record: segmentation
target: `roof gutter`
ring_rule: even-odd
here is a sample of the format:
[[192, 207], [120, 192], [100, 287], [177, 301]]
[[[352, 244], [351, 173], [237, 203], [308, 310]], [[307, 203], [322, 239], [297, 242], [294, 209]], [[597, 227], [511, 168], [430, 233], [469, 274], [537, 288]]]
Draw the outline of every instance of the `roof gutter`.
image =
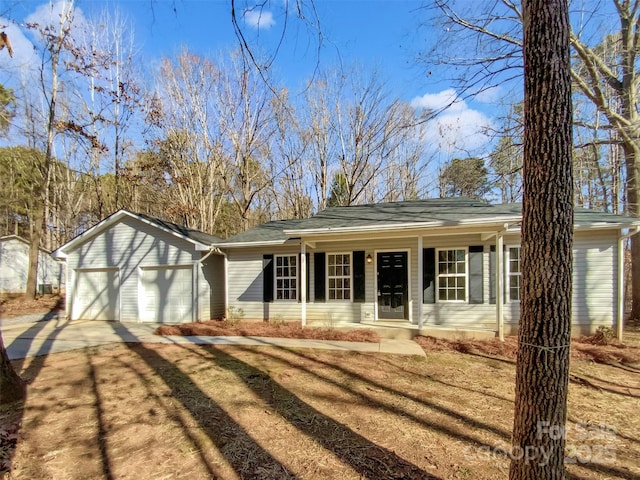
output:
[[521, 215], [504, 217], [488, 219], [470, 220], [455, 222], [446, 222], [442, 221], [432, 222], [419, 222], [403, 223], [380, 225], [368, 225], [356, 227], [329, 227], [310, 229], [284, 230], [285, 235], [317, 235], [341, 233], [364, 233], [395, 230], [414, 230], [438, 227], [446, 228], [484, 225], [491, 227], [502, 225], [505, 223], [517, 222], [521, 221]]
[[245, 247], [258, 247], [262, 246], [283, 245], [291, 240], [290, 238], [286, 238], [288, 239], [257, 242], [240, 242], [220, 243], [216, 243], [216, 247], [224, 248]]

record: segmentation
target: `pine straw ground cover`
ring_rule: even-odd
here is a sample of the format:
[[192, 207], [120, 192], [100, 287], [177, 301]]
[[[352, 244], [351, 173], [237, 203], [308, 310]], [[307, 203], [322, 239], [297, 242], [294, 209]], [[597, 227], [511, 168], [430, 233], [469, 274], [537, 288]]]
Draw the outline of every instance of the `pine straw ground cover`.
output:
[[313, 339], [318, 340], [332, 340], [370, 342], [376, 343], [380, 341], [379, 335], [370, 329], [358, 329], [346, 331], [332, 328], [310, 327], [302, 327], [301, 322], [247, 321], [239, 321], [212, 320], [206, 321], [175, 325], [162, 325], [155, 330], [157, 335], [211, 336], [254, 336], [284, 338]]
[[[293, 479], [505, 479], [509, 463], [499, 451], [509, 443], [513, 409], [515, 366], [513, 360], [481, 353], [428, 350], [427, 358], [376, 354], [220, 346], [142, 344], [106, 346], [30, 359], [14, 364], [30, 382], [27, 403], [0, 411], [0, 424], [7, 426], [21, 421], [15, 451], [10, 453], [11, 479], [181, 479]], [[640, 368], [574, 360], [571, 372], [590, 381], [570, 383], [568, 448], [572, 478], [640, 478], [640, 421], [637, 414], [640, 395]]]
[[45, 314], [51, 312], [64, 311], [64, 296], [52, 295], [46, 295], [40, 296], [36, 299], [27, 298], [22, 294], [0, 294], [0, 318], [10, 318], [23, 315], [40, 313]]

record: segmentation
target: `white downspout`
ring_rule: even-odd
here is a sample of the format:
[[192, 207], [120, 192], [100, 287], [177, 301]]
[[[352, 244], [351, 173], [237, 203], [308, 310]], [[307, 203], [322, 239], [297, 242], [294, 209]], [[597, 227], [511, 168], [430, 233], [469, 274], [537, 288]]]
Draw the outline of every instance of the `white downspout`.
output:
[[635, 226], [629, 233], [623, 234], [622, 229], [618, 238], [617, 273], [617, 288], [618, 292], [617, 299], [616, 330], [618, 341], [622, 342], [623, 338], [624, 324], [624, 292], [625, 288], [624, 275], [624, 244], [626, 240], [640, 231], [640, 226]]
[[418, 274], [417, 284], [418, 290], [418, 328], [421, 329], [423, 328], [423, 302], [424, 298], [423, 269], [423, 240], [422, 235], [418, 235], [418, 251], [417, 256], [418, 266], [417, 270]]
[[504, 283], [503, 260], [503, 244], [504, 246], [503, 232], [498, 232], [496, 236], [496, 313], [498, 336], [500, 341], [504, 341]]

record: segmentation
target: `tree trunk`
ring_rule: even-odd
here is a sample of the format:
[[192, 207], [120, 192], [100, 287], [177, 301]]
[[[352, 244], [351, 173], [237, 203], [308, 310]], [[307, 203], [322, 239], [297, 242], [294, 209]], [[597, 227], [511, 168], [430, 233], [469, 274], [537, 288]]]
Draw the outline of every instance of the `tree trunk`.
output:
[[521, 252], [522, 288], [516, 392], [512, 458], [510, 480], [535, 479], [562, 479], [565, 475], [564, 460], [566, 409], [568, 385], [571, 319], [573, 218], [572, 139], [572, 121], [568, 7], [567, 0], [524, 0], [525, 129], [524, 140], [524, 189]]
[[38, 269], [39, 255], [41, 239], [43, 227], [43, 213], [41, 210], [41, 206], [36, 205], [34, 215], [31, 231], [31, 242], [29, 250], [29, 262], [27, 276], [27, 282], [25, 295], [27, 299], [35, 299], [38, 293], [37, 289], [38, 281], [37, 275]]
[[26, 394], [26, 384], [18, 375], [11, 364], [6, 351], [1, 332], [0, 333], [0, 405], [2, 405], [24, 399]]

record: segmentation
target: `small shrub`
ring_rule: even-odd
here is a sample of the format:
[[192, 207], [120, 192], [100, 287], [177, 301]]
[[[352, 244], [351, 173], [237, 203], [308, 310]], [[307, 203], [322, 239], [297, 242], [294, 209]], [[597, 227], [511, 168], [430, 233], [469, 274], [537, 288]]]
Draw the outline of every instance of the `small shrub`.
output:
[[238, 324], [240, 320], [244, 317], [244, 313], [243, 309], [230, 306], [227, 309], [227, 313], [226, 320], [230, 325], [234, 325]]
[[616, 333], [612, 327], [606, 326], [599, 326], [594, 334], [590, 338], [592, 344], [598, 345], [607, 345], [611, 343], [616, 337]]

